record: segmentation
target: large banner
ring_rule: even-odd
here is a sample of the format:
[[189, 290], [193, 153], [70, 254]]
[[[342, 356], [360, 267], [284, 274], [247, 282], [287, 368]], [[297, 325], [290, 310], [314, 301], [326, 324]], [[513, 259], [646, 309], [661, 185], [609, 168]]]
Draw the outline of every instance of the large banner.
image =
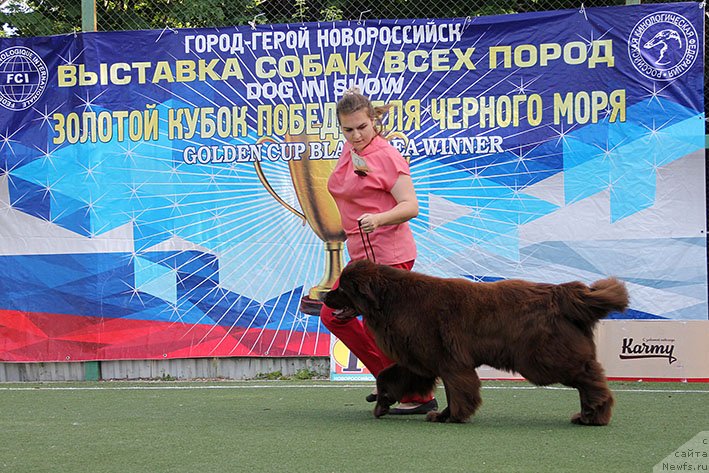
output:
[[481, 281], [516, 277], [547, 282], [592, 281], [612, 274], [627, 282], [633, 301], [623, 318], [707, 320], [707, 282], [703, 78], [703, 9], [696, 3], [670, 3], [459, 19], [364, 21], [249, 26], [211, 29], [72, 34], [49, 37], [0, 39], [0, 361], [46, 361], [234, 356], [328, 356], [331, 337], [318, 318], [299, 311], [300, 303], [320, 297], [348, 259], [338, 213], [324, 185], [342, 146], [334, 104], [353, 85], [378, 102], [395, 105], [386, 122], [387, 135], [409, 160], [422, 213], [411, 222], [420, 252], [414, 270]]

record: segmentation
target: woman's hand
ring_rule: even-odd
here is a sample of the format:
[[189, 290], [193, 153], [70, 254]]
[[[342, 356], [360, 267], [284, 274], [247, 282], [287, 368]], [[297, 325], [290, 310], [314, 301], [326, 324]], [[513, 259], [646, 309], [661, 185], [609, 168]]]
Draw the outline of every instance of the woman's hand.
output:
[[365, 213], [361, 215], [358, 219], [362, 231], [366, 233], [370, 233], [376, 230], [380, 226], [378, 214]]

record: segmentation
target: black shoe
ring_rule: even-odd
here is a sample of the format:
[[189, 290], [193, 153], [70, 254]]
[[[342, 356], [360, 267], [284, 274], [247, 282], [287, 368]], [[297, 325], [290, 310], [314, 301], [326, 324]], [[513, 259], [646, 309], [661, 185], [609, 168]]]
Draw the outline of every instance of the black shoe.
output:
[[418, 406], [414, 408], [396, 408], [389, 410], [388, 415], [404, 415], [425, 414], [431, 411], [434, 411], [438, 409], [438, 404], [435, 398], [429, 401]]
[[377, 394], [375, 393], [370, 393], [365, 398], [367, 402], [376, 402], [377, 400]]

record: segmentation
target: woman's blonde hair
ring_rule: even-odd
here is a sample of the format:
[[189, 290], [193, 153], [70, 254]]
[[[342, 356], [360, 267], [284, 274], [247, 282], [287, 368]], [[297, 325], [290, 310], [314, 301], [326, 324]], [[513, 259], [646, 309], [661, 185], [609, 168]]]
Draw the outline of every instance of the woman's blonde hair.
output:
[[337, 103], [336, 110], [338, 121], [342, 115], [348, 115], [359, 111], [365, 109], [368, 115], [374, 122], [375, 130], [381, 135], [383, 131], [383, 126], [382, 119], [393, 105], [387, 104], [375, 107], [368, 97], [364, 96], [360, 91], [358, 87], [353, 87], [344, 92], [343, 97]]

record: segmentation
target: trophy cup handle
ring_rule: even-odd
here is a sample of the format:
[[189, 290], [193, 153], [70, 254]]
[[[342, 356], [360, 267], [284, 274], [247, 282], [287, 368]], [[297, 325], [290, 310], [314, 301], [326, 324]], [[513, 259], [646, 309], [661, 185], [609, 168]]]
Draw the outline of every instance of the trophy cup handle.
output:
[[[392, 140], [397, 138], [402, 139], [405, 143], [409, 142], [408, 138], [404, 133], [397, 131], [393, 132], [391, 132], [386, 135], [385, 139], [388, 141], [392, 141]], [[404, 159], [410, 164], [410, 156], [404, 155]]]
[[264, 187], [274, 199], [288, 210], [297, 216], [302, 220], [302, 225], [306, 225], [306, 218], [304, 214], [293, 207], [282, 199], [276, 192], [270, 184], [267, 179], [264, 173], [259, 161], [254, 161], [254, 166], [258, 177], [260, 181]]
[[[309, 225], [317, 237], [324, 242], [325, 258], [324, 276], [319, 283], [308, 291], [301, 299], [299, 309], [304, 314], [318, 316], [322, 307], [322, 298], [332, 287], [342, 271], [345, 235], [336, 203], [327, 188], [327, 177], [337, 163], [333, 160], [310, 160], [307, 145], [312, 137], [305, 134], [294, 136], [288, 135], [284, 136], [285, 143], [304, 143], [306, 147], [299, 160], [289, 161], [288, 166], [296, 197], [300, 206], [299, 211], [280, 197], [266, 177], [262, 164], [257, 159], [253, 162], [257, 176], [264, 187], [277, 202]], [[272, 137], [261, 137], [256, 144], [267, 142], [277, 143]]]

